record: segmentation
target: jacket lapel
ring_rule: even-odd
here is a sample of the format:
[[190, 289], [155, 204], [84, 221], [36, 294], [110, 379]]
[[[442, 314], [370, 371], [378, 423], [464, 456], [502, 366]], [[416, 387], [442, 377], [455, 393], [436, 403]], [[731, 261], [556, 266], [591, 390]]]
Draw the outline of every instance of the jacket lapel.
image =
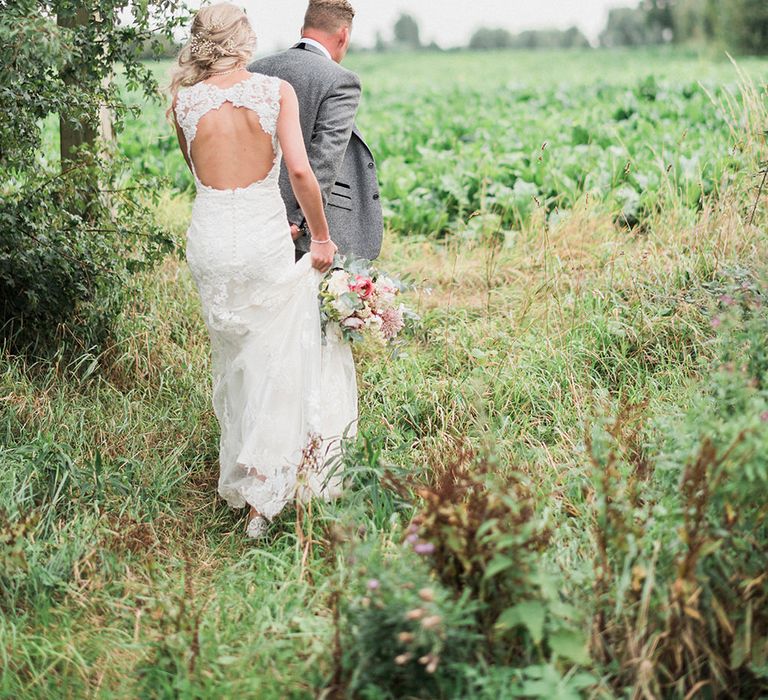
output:
[[372, 161], [374, 158], [372, 152], [370, 148], [367, 144], [364, 138], [358, 129], [356, 123], [354, 123], [352, 131], [352, 135], [357, 138], [369, 154]]

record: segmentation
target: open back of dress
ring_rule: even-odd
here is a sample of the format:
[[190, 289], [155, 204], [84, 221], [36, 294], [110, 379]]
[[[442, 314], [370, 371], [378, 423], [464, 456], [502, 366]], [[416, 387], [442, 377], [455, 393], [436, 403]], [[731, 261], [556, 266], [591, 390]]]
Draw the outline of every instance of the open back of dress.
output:
[[277, 124], [280, 108], [280, 80], [259, 74], [252, 74], [247, 78], [226, 88], [203, 82], [179, 91], [175, 111], [177, 121], [183, 132], [196, 185], [211, 190], [245, 189], [264, 182], [279, 168], [280, 150], [277, 134]]

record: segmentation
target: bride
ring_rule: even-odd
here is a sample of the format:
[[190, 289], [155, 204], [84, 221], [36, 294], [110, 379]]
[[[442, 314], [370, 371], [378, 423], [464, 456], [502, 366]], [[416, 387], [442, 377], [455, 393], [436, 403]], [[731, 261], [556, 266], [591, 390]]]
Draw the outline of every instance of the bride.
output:
[[[336, 497], [341, 489], [340, 479], [329, 472], [328, 457], [343, 435], [352, 433], [357, 416], [357, 392], [351, 351], [334, 328], [322, 339], [318, 298], [319, 282], [332, 263], [337, 246], [330, 240], [320, 189], [308, 162], [299, 122], [297, 97], [289, 83], [244, 69], [255, 47], [255, 35], [243, 10], [225, 2], [200, 9], [193, 21], [190, 40], [182, 49], [171, 81], [172, 107], [179, 144], [197, 186], [186, 246], [187, 260], [200, 296], [212, 348], [213, 405], [221, 430], [218, 493], [234, 508], [251, 507], [246, 532], [250, 538], [264, 537], [269, 523], [293, 498]], [[283, 157], [294, 192], [311, 231], [311, 252], [296, 264], [293, 241], [279, 187], [279, 173]]]

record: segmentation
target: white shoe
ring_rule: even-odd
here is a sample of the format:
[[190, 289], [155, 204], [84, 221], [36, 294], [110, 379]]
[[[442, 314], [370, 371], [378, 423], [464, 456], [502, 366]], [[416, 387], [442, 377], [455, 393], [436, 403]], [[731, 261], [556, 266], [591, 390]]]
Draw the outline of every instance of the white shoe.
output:
[[249, 539], [262, 539], [266, 536], [268, 528], [268, 521], [263, 516], [254, 516], [249, 522], [246, 529], [246, 534]]

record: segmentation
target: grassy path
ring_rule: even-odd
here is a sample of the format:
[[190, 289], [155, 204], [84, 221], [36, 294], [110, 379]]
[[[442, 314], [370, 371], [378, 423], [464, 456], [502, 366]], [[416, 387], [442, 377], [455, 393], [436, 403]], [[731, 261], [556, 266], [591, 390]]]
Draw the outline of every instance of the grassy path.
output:
[[[218, 429], [211, 409], [207, 337], [185, 263], [172, 259], [140, 282], [109, 349], [43, 364], [3, 355], [0, 373], [0, 698], [289, 698], [348, 697], [542, 698], [685, 697], [698, 684], [752, 698], [765, 691], [766, 617], [768, 394], [768, 218], [762, 201], [753, 227], [745, 223], [754, 198], [753, 175], [764, 155], [765, 104], [754, 102], [746, 110], [738, 160], [719, 199], [707, 199], [698, 212], [662, 190], [634, 233], [616, 225], [610, 207], [582, 195], [561, 218], [530, 204], [530, 217], [500, 234], [496, 219], [480, 217], [442, 241], [390, 232], [381, 266], [411, 276], [420, 285], [410, 300], [423, 317], [403, 355], [395, 359], [378, 347], [358, 350], [362, 436], [346, 458], [352, 484], [341, 501], [285, 513], [266, 547], [244, 541], [243, 514], [230, 511], [216, 497]], [[189, 196], [162, 195], [158, 214], [183, 242]], [[495, 58], [472, 55], [460, 70], [457, 57], [441, 56], [442, 78], [468, 82]], [[441, 663], [429, 674], [418, 657], [403, 659], [402, 633], [422, 635]], [[392, 91], [392, 76], [371, 56], [354, 59], [370, 79], [373, 97]], [[413, 516], [420, 536], [437, 551], [419, 558], [405, 542]], [[618, 81], [643, 62], [616, 56], [604, 79]], [[528, 82], [552, 73], [525, 53], [518, 66]], [[650, 69], [661, 73], [674, 63], [663, 55], [648, 58], [633, 85]], [[436, 58], [414, 65], [415, 85], [430, 82]], [[595, 53], [564, 71], [580, 75], [602, 67]], [[361, 117], [375, 127], [386, 104], [370, 99]], [[408, 620], [405, 616], [430, 605], [441, 614]], [[707, 78], [717, 80], [729, 67], [706, 65]], [[142, 135], [156, 141], [156, 109]], [[456, 456], [472, 450], [468, 475]], [[701, 66], [683, 61], [691, 81]], [[497, 87], [512, 79], [507, 72], [490, 80]], [[438, 633], [422, 623], [441, 617]], [[478, 518], [493, 535], [478, 534]]]

